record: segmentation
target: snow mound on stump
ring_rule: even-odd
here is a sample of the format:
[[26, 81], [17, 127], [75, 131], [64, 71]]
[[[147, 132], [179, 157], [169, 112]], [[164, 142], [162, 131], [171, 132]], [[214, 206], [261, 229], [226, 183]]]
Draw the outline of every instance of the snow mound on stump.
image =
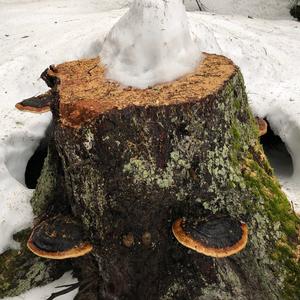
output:
[[119, 82], [127, 86], [133, 86], [139, 88], [145, 88], [159, 83], [171, 81], [194, 70], [198, 64], [201, 57], [200, 52], [196, 45], [192, 40], [190, 35], [185, 8], [181, 0], [135, 0], [130, 9], [111, 30], [105, 40], [100, 55], [102, 61], [106, 66], [107, 70], [106, 77]]

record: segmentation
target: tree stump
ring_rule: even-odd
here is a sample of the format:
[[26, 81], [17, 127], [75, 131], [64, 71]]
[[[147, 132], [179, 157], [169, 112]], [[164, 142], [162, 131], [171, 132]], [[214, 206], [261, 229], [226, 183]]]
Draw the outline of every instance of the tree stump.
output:
[[[299, 219], [295, 216], [266, 159], [258, 139], [258, 128], [249, 108], [242, 76], [239, 69], [228, 59], [222, 56], [207, 54], [195, 72], [175, 81], [143, 90], [127, 87], [105, 80], [104, 69], [98, 59], [75, 61], [52, 67], [43, 76], [52, 89], [55, 100], [52, 106], [54, 119], [53, 142], [32, 203], [37, 214], [41, 214], [51, 206], [62, 208], [61, 202], [68, 203], [73, 215], [81, 220], [94, 246], [92, 264], [77, 262], [80, 274], [85, 274], [87, 268], [96, 269], [95, 292], [87, 299], [183, 299], [296, 299], [300, 297], [300, 268], [295, 256], [298, 239]], [[247, 223], [249, 234], [247, 247], [237, 254], [221, 259], [206, 256], [180, 245], [172, 234], [172, 224], [178, 219], [183, 217], [189, 220], [200, 220], [228, 216]], [[49, 194], [54, 193], [56, 186], [62, 187], [65, 195], [60, 199]], [[82, 288], [76, 299], [85, 299], [86, 289]]]

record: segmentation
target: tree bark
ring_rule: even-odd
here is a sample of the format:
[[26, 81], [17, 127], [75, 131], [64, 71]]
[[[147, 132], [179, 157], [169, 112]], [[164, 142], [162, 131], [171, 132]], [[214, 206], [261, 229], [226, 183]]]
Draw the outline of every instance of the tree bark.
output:
[[[97, 59], [73, 62], [58, 66], [55, 72], [49, 70], [47, 76], [56, 82], [57, 100], [53, 108], [55, 125], [54, 134], [55, 143], [62, 161], [66, 184], [66, 190], [74, 215], [81, 218], [89, 233], [95, 248], [94, 255], [98, 265], [99, 299], [240, 299], [271, 299], [299, 295], [299, 289], [294, 286], [299, 280], [299, 266], [293, 260], [298, 222], [272, 173], [258, 141], [258, 134], [254, 119], [249, 109], [242, 76], [238, 68], [229, 60], [221, 56], [207, 55], [195, 72], [169, 84], [163, 84], [144, 90], [122, 87], [105, 79], [104, 69]], [[199, 254], [185, 248], [176, 241], [171, 232], [172, 223], [178, 218], [202, 218], [220, 214], [229, 215], [245, 222], [249, 228], [249, 241], [246, 249], [237, 255], [223, 259], [216, 259]], [[285, 266], [290, 263], [297, 267], [293, 269]]]
[[[121, 86], [105, 79], [104, 68], [98, 59], [76, 61], [56, 66], [42, 74], [51, 89], [56, 101], [52, 105], [54, 120], [53, 137], [54, 141], [39, 182], [33, 204], [41, 214], [54, 200], [54, 207], [65, 207], [60, 202], [68, 203], [75, 217], [79, 218], [86, 229], [94, 246], [91, 258], [78, 260], [75, 264], [82, 282], [86, 273], [93, 273], [93, 293], [82, 286], [76, 299], [177, 299], [183, 300], [204, 299], [296, 299], [300, 297], [300, 268], [295, 256], [298, 239], [299, 219], [295, 216], [268, 163], [258, 139], [258, 128], [249, 108], [242, 76], [239, 69], [228, 59], [222, 56], [206, 55], [196, 71], [173, 82], [142, 90]], [[197, 220], [225, 215], [246, 222], [249, 232], [248, 243], [245, 249], [237, 254], [223, 259], [212, 258], [186, 248], [177, 242], [172, 233], [172, 222], [183, 217]], [[64, 191], [62, 199], [50, 197], [57, 184]], [[55, 180], [55, 170], [54, 166], [58, 166], [59, 181]]]

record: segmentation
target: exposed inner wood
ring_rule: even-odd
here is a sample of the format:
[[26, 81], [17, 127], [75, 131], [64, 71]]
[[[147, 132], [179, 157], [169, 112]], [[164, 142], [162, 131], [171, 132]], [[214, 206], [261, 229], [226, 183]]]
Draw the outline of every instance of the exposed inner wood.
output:
[[201, 101], [207, 97], [215, 94], [224, 84], [228, 80], [236, 73], [237, 68], [232, 61], [225, 57], [217, 55], [205, 54], [204, 59], [200, 63], [197, 69], [192, 73], [182, 77], [175, 81], [154, 86], [143, 90], [130, 87], [125, 87], [116, 82], [110, 81], [105, 78], [105, 69], [98, 58], [86, 60], [75, 61], [66, 63], [56, 66], [55, 71], [48, 69], [48, 76], [58, 78], [60, 83], [58, 89], [60, 101], [59, 108], [62, 124], [66, 126], [75, 127], [100, 115], [114, 109], [123, 109], [132, 106], [158, 106], [180, 104], [187, 102]]

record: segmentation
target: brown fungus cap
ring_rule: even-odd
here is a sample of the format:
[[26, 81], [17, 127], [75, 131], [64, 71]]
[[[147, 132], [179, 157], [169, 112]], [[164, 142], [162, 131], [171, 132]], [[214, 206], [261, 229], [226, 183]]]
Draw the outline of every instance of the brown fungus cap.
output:
[[79, 257], [88, 253], [92, 250], [93, 246], [84, 239], [84, 232], [80, 224], [73, 220], [71, 217], [60, 215], [54, 218], [48, 219], [35, 226], [31, 235], [27, 243], [28, 248], [35, 254], [41, 257], [53, 259], [62, 259]]
[[212, 219], [196, 222], [192, 222], [188, 220], [180, 218], [173, 223], [172, 230], [174, 235], [178, 241], [180, 243], [186, 247], [208, 256], [220, 258], [230, 256], [239, 252], [247, 245], [248, 233], [247, 225], [244, 223], [228, 217], [217, 217]]
[[16, 104], [15, 107], [20, 110], [23, 111], [31, 112], [36, 113], [42, 113], [50, 111], [50, 105], [53, 100], [53, 95], [51, 91], [51, 90], [47, 92], [38, 96], [29, 98], [22, 101]]
[[267, 123], [264, 119], [257, 117], [256, 116], [256, 120], [259, 128], [259, 136], [262, 136], [266, 134], [268, 129], [268, 125]]

